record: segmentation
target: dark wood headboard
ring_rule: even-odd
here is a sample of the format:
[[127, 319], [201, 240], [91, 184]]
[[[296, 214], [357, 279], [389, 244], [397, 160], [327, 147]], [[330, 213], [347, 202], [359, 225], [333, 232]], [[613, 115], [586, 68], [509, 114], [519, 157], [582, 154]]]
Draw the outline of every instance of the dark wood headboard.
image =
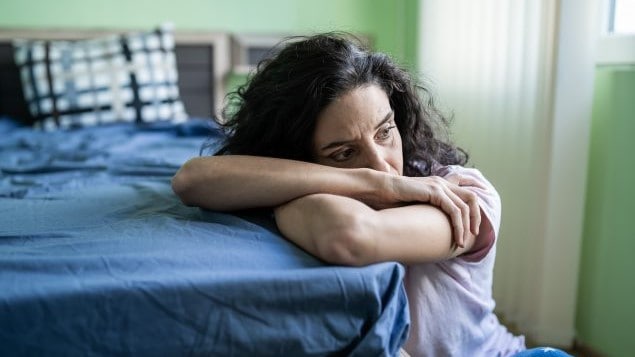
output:
[[[230, 63], [231, 57], [229, 35], [217, 32], [186, 32], [176, 31], [175, 36], [179, 91], [187, 113], [192, 117], [210, 117], [217, 114], [222, 108], [223, 99], [226, 93], [225, 83], [230, 69]], [[74, 40], [130, 31], [112, 31], [83, 29], [79, 30], [11, 29], [0, 29], [0, 116], [8, 116], [19, 119], [27, 123], [31, 123], [32, 119], [29, 113], [22, 94], [22, 87], [17, 68], [14, 62], [12, 40], [17, 39]]]

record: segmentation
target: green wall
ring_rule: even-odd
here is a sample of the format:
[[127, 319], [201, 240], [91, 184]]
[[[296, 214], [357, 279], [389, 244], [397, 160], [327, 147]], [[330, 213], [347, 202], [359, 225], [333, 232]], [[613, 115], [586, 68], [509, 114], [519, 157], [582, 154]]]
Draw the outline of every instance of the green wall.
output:
[[413, 68], [416, 63], [416, 20], [418, 0], [214, 0], [56, 0], [0, 0], [0, 27], [83, 28], [108, 28], [139, 29], [150, 28], [164, 21], [169, 21], [175, 24], [176, 29], [205, 30], [250, 33], [288, 33], [301, 34], [337, 30], [357, 32], [369, 35], [374, 39], [377, 48], [391, 54], [400, 62]]
[[633, 331], [635, 324], [635, 230], [635, 176], [635, 66], [625, 67], [597, 67], [591, 138], [587, 195], [576, 325], [579, 340], [597, 351], [610, 356], [632, 356], [635, 350]]

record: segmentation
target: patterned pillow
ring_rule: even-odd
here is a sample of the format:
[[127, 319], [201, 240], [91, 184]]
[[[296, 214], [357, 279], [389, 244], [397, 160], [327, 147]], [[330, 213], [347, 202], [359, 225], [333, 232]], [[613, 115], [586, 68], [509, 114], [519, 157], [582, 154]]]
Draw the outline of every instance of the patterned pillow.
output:
[[121, 34], [102, 38], [72, 41], [14, 40], [15, 60], [20, 72], [25, 98], [37, 126], [47, 130], [95, 125], [124, 121], [140, 123], [167, 120], [175, 122], [184, 121], [187, 117], [179, 95], [172, 29], [170, 25], [163, 25], [153, 32]]

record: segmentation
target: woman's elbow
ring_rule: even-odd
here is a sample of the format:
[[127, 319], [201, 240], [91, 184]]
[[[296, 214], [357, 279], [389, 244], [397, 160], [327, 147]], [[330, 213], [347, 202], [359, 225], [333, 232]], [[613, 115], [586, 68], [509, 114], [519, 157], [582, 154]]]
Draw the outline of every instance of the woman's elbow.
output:
[[360, 266], [367, 265], [374, 262], [374, 250], [370, 233], [359, 218], [355, 218], [345, 226], [335, 228], [326, 234], [325, 239], [322, 239], [323, 244], [319, 248], [319, 253], [324, 260], [333, 264], [352, 266]]
[[173, 177], [171, 181], [171, 186], [174, 193], [179, 197], [183, 204], [190, 206], [196, 205], [195, 204], [191, 193], [193, 185], [193, 174], [189, 162], [187, 162], [181, 167]]

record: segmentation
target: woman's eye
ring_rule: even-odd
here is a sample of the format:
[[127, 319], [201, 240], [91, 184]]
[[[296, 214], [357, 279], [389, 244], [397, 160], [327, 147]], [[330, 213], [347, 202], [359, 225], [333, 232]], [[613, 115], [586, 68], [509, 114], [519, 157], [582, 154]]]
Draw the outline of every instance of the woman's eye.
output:
[[334, 154], [331, 156], [333, 160], [338, 161], [345, 161], [351, 158], [354, 152], [354, 150], [349, 148], [338, 152]]
[[377, 139], [380, 140], [385, 140], [389, 138], [390, 138], [392, 129], [396, 127], [393, 126], [389, 126], [391, 127], [386, 127], [381, 129], [377, 134]]

